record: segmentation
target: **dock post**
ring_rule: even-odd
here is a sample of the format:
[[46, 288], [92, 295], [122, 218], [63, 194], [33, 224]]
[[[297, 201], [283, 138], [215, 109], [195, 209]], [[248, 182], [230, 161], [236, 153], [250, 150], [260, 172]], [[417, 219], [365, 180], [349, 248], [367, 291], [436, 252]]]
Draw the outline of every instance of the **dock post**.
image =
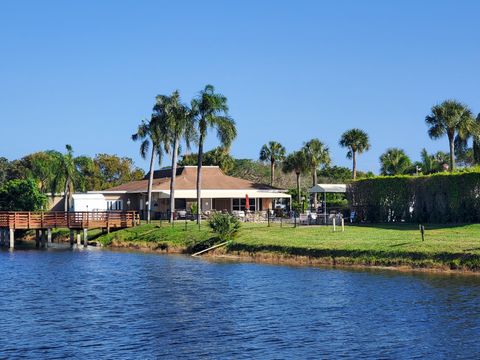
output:
[[10, 228], [9, 231], [9, 235], [10, 249], [13, 250], [14, 248], [15, 234], [15, 230], [12, 228]]
[[81, 235], [80, 230], [77, 230], [77, 235], [76, 233], [77, 237], [77, 246], [80, 246], [81, 244]]
[[5, 244], [5, 231], [4, 229], [0, 229], [0, 246], [4, 246]]
[[41, 248], [45, 248], [46, 246], [46, 233], [45, 229], [42, 229], [41, 232]]
[[35, 242], [36, 248], [39, 248], [40, 246], [40, 230], [36, 229], [38, 230], [35, 230]]
[[88, 245], [88, 229], [86, 228], [84, 229], [83, 230], [84, 246], [85, 247], [89, 246]]
[[74, 231], [72, 230], [70, 230], [70, 246], [73, 247], [74, 243]]
[[52, 230], [53, 229], [49, 228], [47, 230], [47, 242], [48, 246], [52, 244]]

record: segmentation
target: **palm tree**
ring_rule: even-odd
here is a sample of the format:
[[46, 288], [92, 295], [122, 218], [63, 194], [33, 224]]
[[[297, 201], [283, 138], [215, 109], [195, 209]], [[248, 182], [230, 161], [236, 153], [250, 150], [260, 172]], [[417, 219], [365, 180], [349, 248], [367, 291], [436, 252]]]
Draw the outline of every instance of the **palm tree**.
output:
[[405, 153], [403, 149], [395, 148], [389, 148], [380, 156], [381, 170], [382, 175], [395, 175], [404, 174], [408, 169], [411, 165], [411, 161], [409, 157]]
[[178, 90], [173, 92], [171, 96], [157, 96], [157, 102], [153, 110], [165, 114], [159, 120], [159, 124], [160, 132], [164, 134], [164, 143], [170, 151], [172, 163], [171, 168], [170, 195], [170, 221], [173, 224], [175, 207], [175, 186], [178, 156], [180, 148], [180, 143], [184, 140], [188, 150], [190, 147], [190, 143], [195, 140], [196, 135], [194, 123], [193, 113], [185, 104], [181, 103], [180, 95]]
[[214, 128], [220, 141], [222, 148], [229, 149], [237, 134], [237, 132], [234, 120], [228, 116], [228, 111], [227, 98], [221, 94], [215, 93], [215, 88], [211, 85], [206, 85], [196, 98], [192, 100], [191, 106], [195, 119], [199, 136], [198, 145], [197, 178], [196, 186], [197, 194], [197, 223], [200, 224], [201, 220], [201, 195], [202, 173], [202, 165], [204, 149], [203, 149], [208, 129]]
[[348, 148], [347, 157], [349, 159], [353, 159], [353, 164], [352, 169], [353, 179], [356, 179], [357, 168], [356, 163], [356, 157], [357, 153], [362, 153], [370, 149], [369, 138], [367, 133], [360, 129], [355, 128], [347, 131], [343, 133], [339, 142], [340, 146]]
[[[318, 139], [314, 138], [304, 144], [302, 150], [305, 154], [308, 166], [309, 166], [312, 172], [312, 183], [314, 187], [317, 183], [317, 171], [320, 165], [326, 166], [330, 164], [330, 156], [328, 147]], [[317, 195], [318, 194], [314, 193], [314, 205], [315, 211], [317, 208]]]
[[270, 185], [274, 187], [275, 177], [275, 167], [276, 163], [284, 160], [286, 151], [285, 147], [278, 142], [274, 141], [271, 141], [267, 144], [263, 145], [260, 151], [259, 159], [262, 161], [270, 161], [271, 180]]
[[450, 171], [454, 171], [455, 167], [455, 138], [457, 135], [457, 141], [461, 141], [465, 140], [474, 133], [477, 133], [475, 121], [471, 111], [468, 106], [455, 100], [446, 100], [440, 104], [432, 107], [430, 115], [426, 116], [425, 120], [429, 128], [428, 133], [431, 139], [438, 139], [446, 134], [448, 138], [449, 144]]
[[301, 203], [300, 194], [300, 178], [301, 174], [306, 172], [308, 169], [308, 165], [306, 157], [304, 151], [295, 151], [287, 156], [283, 162], [282, 170], [284, 173], [288, 173], [295, 172], [296, 176], [297, 194], [297, 201], [299, 205]]
[[56, 169], [54, 177], [51, 184], [51, 190], [52, 196], [62, 185], [64, 196], [64, 211], [67, 212], [70, 207], [70, 200], [75, 188], [75, 184], [78, 180], [78, 174], [73, 154], [73, 150], [72, 146], [67, 144], [66, 149], [67, 153], [63, 154], [59, 152], [50, 152], [55, 157]]
[[149, 170], [149, 174], [147, 196], [147, 202], [146, 206], [147, 210], [147, 223], [151, 223], [151, 214], [152, 194], [154, 171], [154, 166], [157, 155], [159, 165], [161, 164], [163, 153], [163, 148], [165, 133], [162, 132], [160, 126], [161, 118], [165, 116], [163, 109], [159, 108], [152, 115], [151, 120], [147, 122], [145, 120], [139, 125], [136, 133], [132, 135], [132, 141], [141, 141], [140, 150], [141, 158], [146, 159], [151, 146]]

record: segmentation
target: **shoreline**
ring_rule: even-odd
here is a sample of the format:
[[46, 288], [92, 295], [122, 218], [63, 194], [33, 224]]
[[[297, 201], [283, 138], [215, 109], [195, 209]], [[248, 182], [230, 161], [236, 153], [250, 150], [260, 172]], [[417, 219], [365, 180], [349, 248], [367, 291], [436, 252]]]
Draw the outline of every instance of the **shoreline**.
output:
[[[371, 264], [359, 262], [357, 258], [345, 258], [317, 257], [270, 252], [258, 251], [260, 252], [230, 251], [223, 248], [221, 249], [216, 249], [198, 256], [195, 258], [211, 261], [226, 261], [265, 264], [285, 266], [308, 267], [318, 267], [335, 269], [376, 270], [382, 270], [395, 271], [401, 273], [406, 273], [411, 272], [450, 275], [459, 275], [480, 276], [480, 271], [468, 269], [453, 269], [447, 265], [443, 264], [435, 264], [432, 266], [415, 266], [411, 264], [401, 264], [388, 266], [379, 264]], [[145, 253], [150, 253], [162, 255], [179, 255], [190, 256], [193, 254], [185, 247], [142, 246], [137, 244], [127, 243], [118, 243], [116, 244], [101, 248], [114, 250], [127, 251], [137, 251]]]

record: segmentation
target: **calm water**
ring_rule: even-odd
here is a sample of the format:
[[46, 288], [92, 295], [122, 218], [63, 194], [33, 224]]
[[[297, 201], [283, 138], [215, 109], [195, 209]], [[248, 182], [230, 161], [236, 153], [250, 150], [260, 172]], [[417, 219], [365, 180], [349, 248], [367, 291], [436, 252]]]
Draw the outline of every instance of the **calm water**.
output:
[[480, 277], [410, 274], [376, 271], [353, 271], [237, 263], [215, 263], [185, 257], [95, 250], [41, 251], [0, 251], [0, 358], [140, 358], [255, 358], [259, 359], [280, 358], [476, 358], [480, 358]]

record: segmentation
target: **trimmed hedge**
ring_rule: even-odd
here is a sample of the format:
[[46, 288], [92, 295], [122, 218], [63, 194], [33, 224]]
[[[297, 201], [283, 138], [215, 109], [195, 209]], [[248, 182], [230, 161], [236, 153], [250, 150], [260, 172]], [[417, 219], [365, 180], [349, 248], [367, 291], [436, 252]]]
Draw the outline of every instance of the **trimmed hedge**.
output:
[[379, 177], [354, 181], [347, 187], [347, 197], [351, 208], [357, 212], [358, 221], [377, 222], [394, 222], [401, 221], [423, 223], [473, 223], [480, 222], [480, 171], [452, 173], [442, 173], [425, 176], [405, 176]]

